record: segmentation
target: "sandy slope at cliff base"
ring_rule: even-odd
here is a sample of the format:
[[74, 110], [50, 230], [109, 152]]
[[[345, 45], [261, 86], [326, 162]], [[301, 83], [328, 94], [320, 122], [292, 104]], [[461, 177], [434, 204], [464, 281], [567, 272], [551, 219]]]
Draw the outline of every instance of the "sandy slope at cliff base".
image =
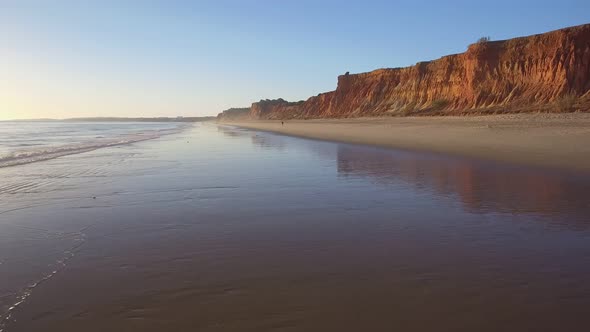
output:
[[590, 114], [573, 113], [569, 114], [527, 114], [472, 117], [421, 117], [297, 120], [286, 121], [283, 126], [280, 121], [256, 121], [220, 122], [242, 127], [310, 138], [374, 145], [406, 149], [430, 151], [521, 164], [582, 171], [590, 171], [590, 126]]

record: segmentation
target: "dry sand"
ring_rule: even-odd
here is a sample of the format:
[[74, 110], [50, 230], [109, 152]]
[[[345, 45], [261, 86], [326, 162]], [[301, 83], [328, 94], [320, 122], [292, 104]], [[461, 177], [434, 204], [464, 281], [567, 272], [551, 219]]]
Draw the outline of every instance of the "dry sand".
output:
[[317, 139], [383, 146], [395, 148], [429, 151], [499, 161], [561, 169], [584, 171], [590, 171], [590, 114], [574, 113], [570, 114], [524, 114], [466, 117], [421, 117], [295, 120], [285, 121], [283, 126], [280, 121], [267, 120], [262, 121], [224, 122], [224, 123], [246, 128], [275, 132], [288, 135]]

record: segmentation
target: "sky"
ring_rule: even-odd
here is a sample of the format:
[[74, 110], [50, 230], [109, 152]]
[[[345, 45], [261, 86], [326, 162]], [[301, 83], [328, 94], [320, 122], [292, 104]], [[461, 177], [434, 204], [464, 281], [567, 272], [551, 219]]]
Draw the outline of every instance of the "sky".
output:
[[246, 107], [256, 100], [281, 98], [295, 102], [336, 88], [337, 76], [346, 72], [357, 73], [385, 67], [400, 67], [465, 51], [467, 46], [485, 35], [497, 40], [545, 32], [569, 26], [590, 23], [590, 0], [484, 1], [327, 1], [317, 0], [280, 1], [263, 0], [169, 1], [0, 0], [0, 119], [59, 118], [98, 116], [195, 116], [212, 115], [231, 107]]

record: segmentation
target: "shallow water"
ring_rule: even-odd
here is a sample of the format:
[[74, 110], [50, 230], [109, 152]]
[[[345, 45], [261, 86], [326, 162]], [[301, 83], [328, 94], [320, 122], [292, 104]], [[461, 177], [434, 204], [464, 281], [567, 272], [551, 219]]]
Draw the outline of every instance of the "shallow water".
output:
[[178, 123], [122, 122], [124, 123], [104, 122], [42, 121], [0, 121], [0, 167], [7, 167], [42, 161], [67, 155], [86, 152], [105, 147], [132, 143], [157, 138], [163, 135], [175, 133], [188, 125]]
[[105, 148], [36, 163], [0, 169], [0, 306], [6, 331], [196, 331], [360, 331], [418, 331], [577, 330], [589, 324], [590, 286], [590, 175], [571, 174], [427, 154], [308, 140], [203, 123], [180, 133], [137, 143]]

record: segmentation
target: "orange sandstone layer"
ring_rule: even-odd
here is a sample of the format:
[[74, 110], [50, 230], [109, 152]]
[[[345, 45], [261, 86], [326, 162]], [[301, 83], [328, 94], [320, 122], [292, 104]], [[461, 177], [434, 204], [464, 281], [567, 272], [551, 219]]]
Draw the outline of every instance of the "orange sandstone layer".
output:
[[293, 103], [282, 100], [264, 100], [252, 104], [250, 108], [242, 109], [241, 113], [222, 112], [219, 116], [219, 120], [254, 119], [293, 119], [423, 115], [460, 115], [527, 112], [535, 111], [556, 112], [590, 111], [590, 24], [586, 24], [531, 36], [501, 41], [480, 42], [470, 45], [465, 53], [446, 56], [433, 61], [418, 63], [414, 66], [404, 68], [382, 69], [360, 74], [347, 74], [339, 76], [336, 90], [312, 97], [305, 101]]

